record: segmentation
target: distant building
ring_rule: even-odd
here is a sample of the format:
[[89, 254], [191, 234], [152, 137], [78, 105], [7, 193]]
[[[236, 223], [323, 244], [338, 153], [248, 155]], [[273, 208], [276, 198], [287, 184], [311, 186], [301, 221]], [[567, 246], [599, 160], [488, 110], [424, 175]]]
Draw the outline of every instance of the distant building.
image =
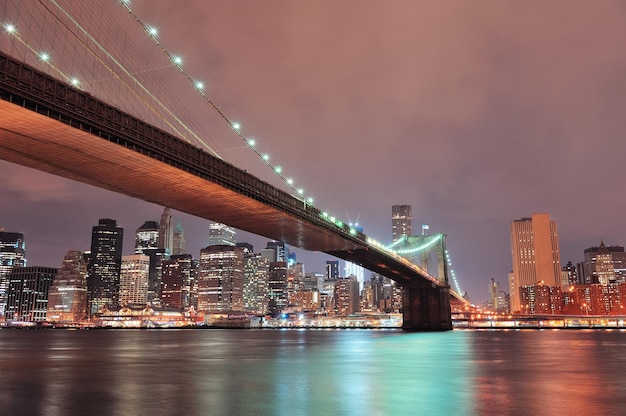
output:
[[529, 285], [520, 287], [521, 313], [533, 315], [558, 315], [562, 314], [564, 305], [563, 298], [563, 294], [560, 285], [554, 286], [549, 286], [540, 282], [534, 285]]
[[411, 205], [392, 205], [392, 241], [395, 242], [399, 240], [403, 237], [412, 235], [412, 218]]
[[119, 280], [121, 267], [123, 234], [123, 229], [117, 226], [116, 221], [111, 219], [99, 219], [99, 226], [94, 226], [92, 230], [92, 235], [90, 256], [87, 281], [90, 313], [96, 313], [100, 308], [105, 307], [109, 309], [115, 309], [119, 308]]
[[212, 245], [201, 250], [198, 280], [198, 307], [200, 311], [210, 312], [243, 311], [244, 249], [233, 245]]
[[151, 303], [160, 300], [161, 281], [162, 273], [162, 261], [170, 256], [165, 249], [159, 247], [159, 243], [160, 239], [159, 235], [161, 227], [156, 221], [146, 221], [143, 225], [136, 230], [135, 249], [135, 254], [143, 254], [150, 258], [149, 266], [148, 289], [146, 302]]
[[[602, 279], [606, 285], [609, 281], [605, 279], [613, 280], [617, 282], [621, 282], [626, 280], [626, 253], [623, 246], [606, 246], [602, 240], [600, 246], [594, 247], [590, 247], [584, 250], [584, 258], [583, 262], [578, 264], [577, 270], [579, 274], [579, 279], [578, 283], [587, 284], [601, 283], [599, 272], [603, 273]], [[598, 263], [598, 256], [602, 250], [601, 257], [602, 260], [601, 267]], [[608, 264], [609, 259], [612, 264], [610, 267]], [[614, 271], [608, 271], [609, 267]]]
[[52, 285], [57, 272], [57, 268], [35, 266], [15, 267], [8, 275], [9, 284], [7, 300], [6, 321], [38, 322], [42, 322], [46, 320], [49, 290]]
[[522, 218], [511, 223], [511, 241], [513, 264], [513, 270], [510, 283], [510, 290], [511, 308], [513, 312], [519, 311], [523, 312], [520, 288], [526, 286], [532, 286], [540, 282], [549, 287], [561, 286], [561, 270], [557, 226], [555, 221], [550, 219], [549, 214], [532, 214], [532, 218]]
[[273, 313], [278, 312], [283, 310], [287, 307], [289, 303], [287, 285], [288, 270], [287, 269], [287, 263], [283, 261], [284, 262], [270, 262], [269, 267], [268, 294], [268, 312]]
[[173, 237], [172, 218], [170, 210], [168, 207], [165, 207], [161, 217], [159, 225], [158, 244], [158, 248], [162, 250], [169, 255], [173, 253]]
[[120, 279], [120, 295], [119, 302], [121, 306], [131, 307], [132, 306], [145, 306], [148, 301], [148, 294], [150, 265], [151, 261], [150, 257], [144, 254], [134, 254], [121, 257], [122, 261]]
[[211, 223], [209, 226], [209, 237], [208, 246], [221, 245], [236, 246], [236, 231], [234, 228], [221, 223]]
[[334, 287], [335, 310], [338, 315], [346, 316], [359, 311], [360, 309], [359, 282], [353, 277], [349, 278], [344, 278], [338, 279]]
[[52, 322], [77, 322], [87, 318], [87, 262], [82, 252], [74, 250], [72, 250], [67, 253], [61, 266], [58, 270], [48, 294], [48, 306], [46, 320]]
[[244, 310], [248, 311], [252, 311], [263, 314], [268, 313], [269, 285], [270, 261], [259, 253], [255, 254], [250, 250], [244, 253], [244, 292], [243, 296]]
[[195, 264], [190, 254], [182, 254], [180, 255], [174, 255], [162, 262], [162, 274], [161, 303], [162, 307], [182, 309], [191, 306], [191, 297], [194, 278], [197, 274], [197, 270], [195, 270]]
[[186, 254], [186, 248], [184, 232], [179, 218], [173, 233], [173, 242], [172, 255], [181, 255]]
[[507, 295], [501, 288], [500, 283], [491, 278], [488, 287], [488, 306], [493, 310], [497, 312], [508, 312], [509, 310], [508, 299]]
[[284, 262], [288, 263], [290, 254], [288, 246], [284, 242], [280, 241], [269, 241], [266, 246], [266, 250], [274, 250], [274, 256], [271, 262]]
[[340, 278], [340, 274], [339, 261], [337, 260], [329, 260], [327, 261], [326, 262], [326, 269], [325, 280], [336, 280]]
[[8, 287], [8, 275], [11, 270], [16, 267], [22, 267], [26, 266], [26, 262], [25, 241], [22, 233], [6, 232], [0, 229], [0, 317], [4, 315], [6, 307]]

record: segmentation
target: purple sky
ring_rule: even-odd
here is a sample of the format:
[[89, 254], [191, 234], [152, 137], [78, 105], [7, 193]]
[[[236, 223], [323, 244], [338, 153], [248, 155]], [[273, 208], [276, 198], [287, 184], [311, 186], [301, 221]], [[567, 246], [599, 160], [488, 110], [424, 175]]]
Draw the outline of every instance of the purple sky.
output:
[[[624, 245], [626, 203], [623, 176], [626, 122], [626, 8], [623, 2], [555, 1], [504, 2], [500, 1], [320, 1], [310, 2], [276, 1], [132, 1], [133, 8], [142, 19], [159, 28], [161, 42], [184, 57], [186, 70], [207, 81], [209, 95], [230, 118], [242, 121], [244, 134], [258, 138], [261, 146], [315, 198], [315, 205], [346, 221], [358, 219], [367, 234], [385, 243], [391, 240], [391, 204], [412, 204], [416, 234], [421, 223], [430, 224], [430, 232], [445, 232], [456, 275], [474, 303], [486, 300], [489, 277], [506, 284], [511, 265], [509, 222], [536, 212], [548, 212], [558, 223], [562, 263], [581, 261], [583, 249], [600, 243]], [[58, 267], [67, 249], [88, 249], [91, 229], [103, 217], [116, 218], [127, 234], [124, 252], [131, 253], [133, 232], [146, 220], [158, 220], [163, 208], [0, 161], [0, 227], [26, 234], [28, 263]], [[208, 221], [181, 215], [190, 250], [196, 257], [207, 239]], [[326, 257], [296, 250], [307, 271], [321, 271]], [[225, 153], [241, 144], [236, 137], [224, 138], [215, 133]], [[133, 40], [142, 48], [155, 48], [140, 32]], [[251, 240], [259, 250], [267, 239], [241, 236], [240, 240]], [[135, 27], [128, 16], [118, 12], [127, 27]], [[230, 160], [243, 167], [236, 154]], [[164, 77], [180, 77], [170, 70]], [[122, 7], [110, 1], [108, 7]]]

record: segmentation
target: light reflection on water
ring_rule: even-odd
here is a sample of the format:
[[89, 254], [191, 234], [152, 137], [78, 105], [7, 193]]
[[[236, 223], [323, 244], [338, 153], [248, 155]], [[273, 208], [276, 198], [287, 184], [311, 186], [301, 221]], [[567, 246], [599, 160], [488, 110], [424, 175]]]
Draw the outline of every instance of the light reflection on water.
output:
[[13, 415], [383, 415], [533, 415], [626, 414], [626, 406], [621, 405], [626, 394], [626, 332], [589, 330], [571, 331], [455, 331], [439, 333], [407, 333], [391, 330], [125, 330], [70, 331], [55, 330], [0, 330], [0, 414]]

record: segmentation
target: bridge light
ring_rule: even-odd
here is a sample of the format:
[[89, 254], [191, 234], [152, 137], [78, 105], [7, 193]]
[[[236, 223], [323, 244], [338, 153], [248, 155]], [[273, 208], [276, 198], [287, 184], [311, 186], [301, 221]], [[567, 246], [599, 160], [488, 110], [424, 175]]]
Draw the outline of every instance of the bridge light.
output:
[[307, 200], [308, 203], [311, 204], [313, 203], [314, 199], [311, 197], [310, 196]]
[[9, 33], [14, 33], [16, 31], [16, 27], [12, 24], [6, 24], [5, 27], [6, 32]]
[[198, 81], [195, 83], [195, 87], [199, 90], [203, 90], [204, 88], [204, 83], [200, 81]]
[[234, 130], [239, 131], [241, 127], [240, 123], [236, 122], [235, 121], [232, 125], [233, 129], [236, 129]]
[[173, 63], [177, 65], [181, 65], [183, 61], [182, 62], [182, 58], [178, 56], [174, 56], [172, 59]]
[[158, 34], [158, 30], [154, 27], [148, 26], [147, 29], [147, 31], [151, 36], [156, 37]]
[[247, 144], [251, 147], [254, 147], [256, 143], [255, 139], [251, 138], [250, 138], [246, 140]]
[[304, 191], [303, 192], [303, 188], [302, 190], [301, 188], [297, 190], [297, 193], [301, 195], [302, 195]]
[[39, 55], [41, 60], [45, 62], [49, 61], [50, 55], [44, 52]]
[[281, 166], [277, 166], [274, 168], [275, 172], [280, 174], [282, 170]]
[[292, 186], [294, 182], [293, 180], [289, 178], [288, 180], [287, 178], [287, 184], [291, 186], [291, 184]]
[[77, 78], [71, 78], [70, 81], [71, 85], [75, 86], [76, 88], [79, 84], [79, 82]]
[[263, 154], [262, 157], [263, 160], [268, 161], [269, 159], [269, 155], [267, 154]]

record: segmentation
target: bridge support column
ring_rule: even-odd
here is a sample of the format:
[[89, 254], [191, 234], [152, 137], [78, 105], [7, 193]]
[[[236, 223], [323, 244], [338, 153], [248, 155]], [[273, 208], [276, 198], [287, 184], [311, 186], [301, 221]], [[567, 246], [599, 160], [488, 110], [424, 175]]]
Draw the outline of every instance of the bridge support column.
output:
[[402, 298], [403, 302], [403, 322], [402, 329], [409, 331], [435, 331], [452, 330], [452, 325], [450, 299], [450, 290], [449, 286], [438, 286], [428, 285], [408, 284], [403, 286]]

